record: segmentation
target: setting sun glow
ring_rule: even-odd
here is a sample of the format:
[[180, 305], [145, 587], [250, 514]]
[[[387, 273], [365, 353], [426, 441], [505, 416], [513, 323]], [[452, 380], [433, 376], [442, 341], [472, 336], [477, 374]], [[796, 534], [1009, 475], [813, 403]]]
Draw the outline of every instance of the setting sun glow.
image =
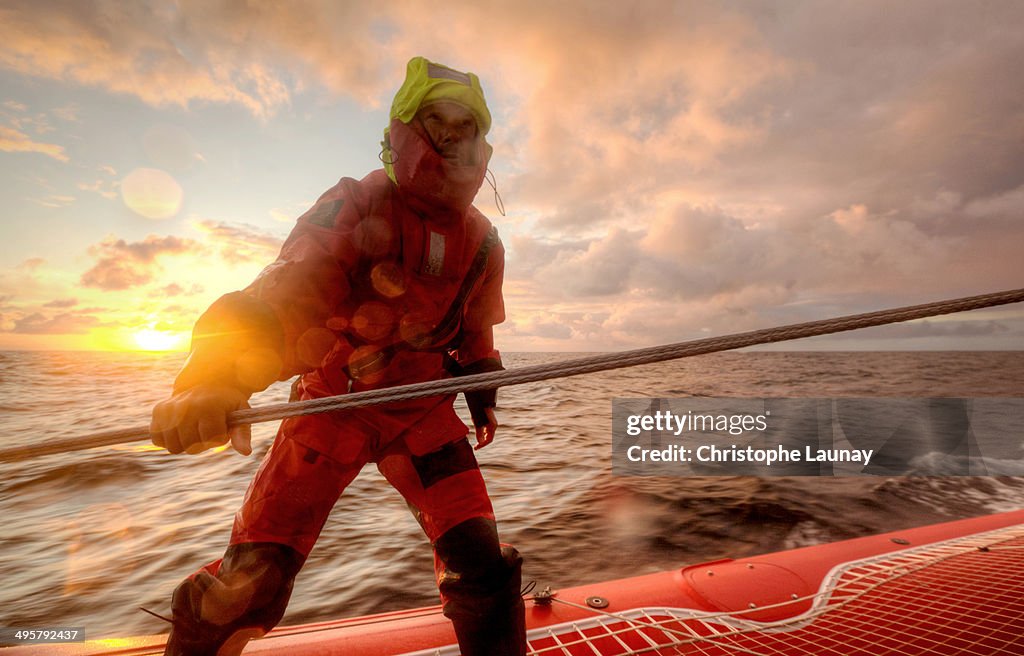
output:
[[173, 350], [179, 347], [182, 343], [182, 335], [178, 333], [174, 333], [162, 331], [150, 328], [142, 329], [133, 334], [134, 342], [143, 350], [150, 351], [164, 351]]

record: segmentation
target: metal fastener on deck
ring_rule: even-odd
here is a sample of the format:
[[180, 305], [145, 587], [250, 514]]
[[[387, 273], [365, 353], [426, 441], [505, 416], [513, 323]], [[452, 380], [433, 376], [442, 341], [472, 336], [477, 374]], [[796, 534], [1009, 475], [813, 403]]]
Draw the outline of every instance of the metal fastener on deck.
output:
[[551, 589], [550, 586], [546, 586], [543, 591], [534, 593], [533, 600], [535, 604], [545, 606], [550, 605], [555, 594]]

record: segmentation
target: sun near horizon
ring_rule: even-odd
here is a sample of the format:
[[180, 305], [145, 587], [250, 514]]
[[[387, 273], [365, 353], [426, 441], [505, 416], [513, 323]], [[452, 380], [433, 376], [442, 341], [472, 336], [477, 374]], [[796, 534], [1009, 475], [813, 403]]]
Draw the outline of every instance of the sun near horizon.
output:
[[136, 331], [132, 336], [134, 342], [141, 350], [158, 352], [187, 350], [188, 345], [188, 335], [184, 333], [158, 330], [150, 327]]
[[98, 328], [84, 334], [52, 335], [26, 335], [17, 340], [5, 340], [0, 351], [74, 351], [159, 353], [184, 352], [189, 350], [191, 340], [189, 331], [162, 330], [146, 325], [135, 328]]
[[74, 350], [88, 350], [122, 352], [146, 352], [155, 353], [188, 351], [190, 344], [190, 332], [157, 329], [151, 324], [135, 328], [125, 328], [106, 331], [96, 331], [92, 334], [91, 345], [83, 345], [83, 348]]

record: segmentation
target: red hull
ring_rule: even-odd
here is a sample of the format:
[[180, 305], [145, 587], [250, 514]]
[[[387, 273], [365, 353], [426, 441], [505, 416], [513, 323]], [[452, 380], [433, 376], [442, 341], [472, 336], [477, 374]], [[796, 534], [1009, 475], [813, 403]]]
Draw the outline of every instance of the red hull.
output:
[[[568, 655], [691, 654], [733, 656], [737, 654], [834, 654], [876, 656], [883, 654], [1024, 654], [1024, 510], [747, 558], [706, 563], [677, 570], [556, 591], [551, 603], [526, 602], [531, 653]], [[247, 647], [245, 654], [392, 656], [396, 654], [458, 654], [450, 624], [435, 607], [279, 629]], [[65, 645], [26, 646], [4, 650], [4, 656], [132, 654], [162, 654], [162, 637], [145, 637]], [[586, 604], [594, 596], [605, 600], [607, 607], [593, 609]]]

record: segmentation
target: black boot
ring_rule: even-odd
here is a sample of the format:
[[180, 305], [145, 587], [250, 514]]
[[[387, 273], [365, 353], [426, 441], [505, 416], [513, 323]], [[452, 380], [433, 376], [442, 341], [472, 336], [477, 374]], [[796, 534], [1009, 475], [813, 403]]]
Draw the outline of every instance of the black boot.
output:
[[436, 542], [435, 549], [444, 568], [439, 577], [439, 587], [444, 601], [443, 612], [453, 623], [463, 656], [526, 656], [525, 607], [520, 593], [522, 558], [513, 547], [499, 545], [495, 526], [492, 521], [480, 518], [462, 523], [446, 533]]
[[223, 559], [205, 566], [185, 580], [175, 590], [172, 597], [173, 624], [164, 652], [165, 656], [233, 656], [239, 653], [250, 639], [261, 636], [274, 627], [283, 616], [291, 593], [293, 581], [302, 564], [303, 558], [288, 546], [271, 543], [249, 543], [230, 546]]

